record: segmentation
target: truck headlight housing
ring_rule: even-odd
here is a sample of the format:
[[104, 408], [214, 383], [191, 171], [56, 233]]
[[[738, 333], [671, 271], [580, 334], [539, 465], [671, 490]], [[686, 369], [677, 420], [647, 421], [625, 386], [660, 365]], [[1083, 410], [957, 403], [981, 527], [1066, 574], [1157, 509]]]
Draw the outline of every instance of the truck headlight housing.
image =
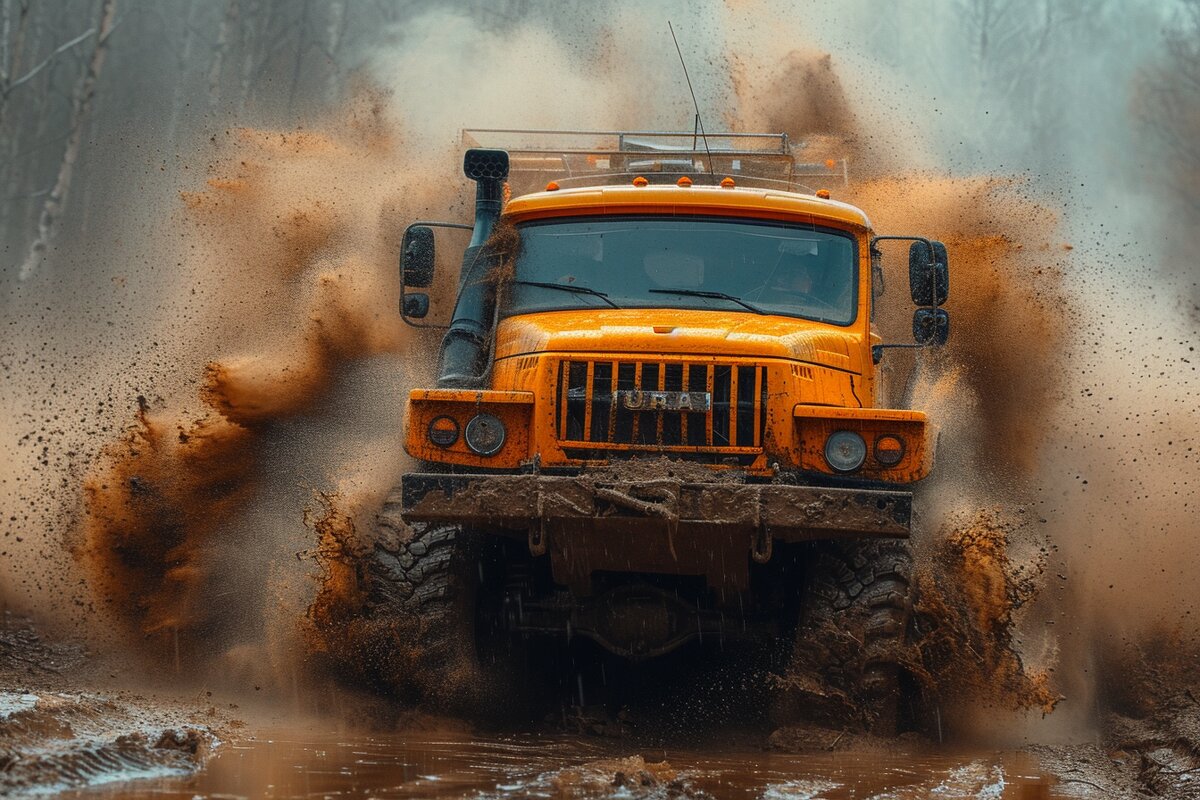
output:
[[875, 442], [874, 449], [875, 460], [880, 464], [886, 467], [896, 466], [903, 457], [905, 450], [905, 442], [901, 437], [888, 434], [878, 437]]
[[859, 469], [864, 463], [867, 453], [867, 447], [863, 437], [854, 431], [840, 430], [830, 434], [825, 444], [824, 453], [827, 462], [837, 472], [849, 472]]
[[443, 448], [451, 446], [459, 439], [459, 423], [450, 416], [442, 415], [433, 419], [428, 426], [427, 434], [430, 441], [436, 445]]
[[498, 417], [485, 413], [480, 413], [473, 417], [466, 425], [464, 435], [465, 442], [469, 449], [480, 456], [494, 456], [503, 446], [506, 439], [506, 431], [504, 425]]

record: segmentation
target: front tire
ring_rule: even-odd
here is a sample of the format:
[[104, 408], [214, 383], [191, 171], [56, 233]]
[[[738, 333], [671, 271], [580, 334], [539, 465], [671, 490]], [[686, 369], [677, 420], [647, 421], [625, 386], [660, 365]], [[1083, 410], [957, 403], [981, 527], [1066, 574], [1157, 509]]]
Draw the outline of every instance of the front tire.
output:
[[805, 570], [805, 592], [789, 669], [782, 679], [776, 706], [776, 721], [787, 724], [803, 722], [842, 728], [849, 726], [881, 736], [896, 736], [902, 729], [908, 680], [909, 640], [913, 602], [912, 557], [907, 540], [853, 540], [815, 542]]
[[385, 689], [428, 710], [482, 718], [510, 711], [517, 697], [512, 642], [492, 623], [500, 609], [502, 594], [491, 579], [503, 555], [502, 540], [450, 524], [419, 525], [406, 529], [398, 516], [386, 509], [380, 516], [379, 534], [368, 558], [367, 615], [388, 629], [384, 653], [380, 653], [378, 679]]

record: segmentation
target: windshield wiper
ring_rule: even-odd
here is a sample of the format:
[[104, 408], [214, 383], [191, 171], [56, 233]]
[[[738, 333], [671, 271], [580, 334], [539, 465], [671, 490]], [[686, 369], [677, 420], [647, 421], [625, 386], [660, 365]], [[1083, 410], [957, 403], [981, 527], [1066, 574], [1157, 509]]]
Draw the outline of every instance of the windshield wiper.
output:
[[719, 299], [723, 299], [736, 303], [753, 312], [764, 316], [766, 312], [750, 304], [735, 296], [725, 293], [720, 292], [686, 289], [649, 289], [648, 293], [661, 293]]
[[511, 283], [544, 288], [557, 289], [573, 293], [584, 294], [600, 297], [605, 302], [613, 308], [621, 308], [617, 304], [610, 299], [606, 293], [585, 286], [520, 280], [516, 280]]

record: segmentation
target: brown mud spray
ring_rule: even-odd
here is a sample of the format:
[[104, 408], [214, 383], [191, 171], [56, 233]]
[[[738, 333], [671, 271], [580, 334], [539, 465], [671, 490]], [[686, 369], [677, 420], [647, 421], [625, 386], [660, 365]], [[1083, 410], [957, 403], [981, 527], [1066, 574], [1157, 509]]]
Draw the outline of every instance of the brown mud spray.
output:
[[[356, 657], [379, 644], [352, 626], [363, 597], [354, 562], [370, 544], [372, 512], [401, 470], [399, 417], [405, 386], [424, 378], [435, 344], [407, 332], [396, 315], [395, 261], [404, 224], [426, 215], [464, 221], [470, 189], [458, 175], [453, 131], [464, 126], [678, 128], [692, 111], [671, 80], [674, 54], [646, 46], [644, 26], [621, 27], [624, 11], [585, 48], [563, 48], [548, 29], [523, 25], [500, 36], [454, 14], [438, 12], [411, 21], [407, 50], [380, 56], [375, 71], [405, 81], [392, 93], [362, 90], [339, 120], [301, 131], [235, 130], [216, 138], [206, 181], [184, 187], [170, 225], [179, 232], [182, 272], [177, 291], [201, 290], [210, 347], [184, 350], [162, 367], [183, 374], [180, 389], [163, 398], [151, 392], [111, 400], [131, 411], [123, 431], [96, 431], [108, 443], [85, 470], [66, 471], [66, 484], [83, 502], [71, 544], [87, 587], [151, 660], [174, 659], [200, 670], [242, 647], [278, 647], [275, 664], [293, 663], [318, 650], [354, 674]], [[913, 133], [869, 130], [837, 64], [826, 54], [780, 45], [803, 37], [770, 36], [727, 25], [725, 53], [713, 70], [730, 129], [787, 131], [794, 141], [811, 140], [816, 157], [850, 156], [855, 181], [842, 198], [866, 208], [879, 232], [918, 232], [947, 241], [952, 265], [950, 345], [924, 362], [911, 379], [912, 406], [928, 410], [943, 431], [937, 474], [923, 490], [916, 547], [924, 558], [918, 667], [928, 687], [949, 705], [1049, 709], [1058, 695], [1047, 681], [1055, 648], [1033, 668], [1016, 631], [1051, 563], [1056, 530], [1041, 521], [1037, 494], [1063, 481], [1044, 449], [1058, 437], [1064, 399], [1077, 388], [1062, 365], [1081, 345], [1071, 309], [1094, 302], [1073, 283], [1058, 216], [1019, 181], [1001, 176], [951, 178], [939, 173]], [[417, 45], [424, 31], [446, 31], [496, 66], [486, 98], [474, 98], [471, 81], [449, 79], [464, 69]], [[889, 286], [879, 324], [886, 342], [909, 340], [903, 252], [887, 253]], [[906, 356], [887, 354], [884, 365], [890, 396], [898, 399], [914, 372]], [[414, 100], [425, 77], [439, 73], [455, 89], [437, 108]], [[651, 108], [635, 100], [647, 91], [666, 100]], [[340, 425], [348, 417], [363, 418], [358, 428]]]

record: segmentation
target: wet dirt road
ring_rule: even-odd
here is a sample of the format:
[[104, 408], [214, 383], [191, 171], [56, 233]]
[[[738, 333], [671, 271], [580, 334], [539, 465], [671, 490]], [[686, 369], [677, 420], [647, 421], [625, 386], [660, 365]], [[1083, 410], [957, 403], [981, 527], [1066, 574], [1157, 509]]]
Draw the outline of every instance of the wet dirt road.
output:
[[1035, 757], [1022, 753], [944, 754], [935, 755], [867, 752], [808, 755], [789, 755], [750, 749], [719, 754], [667, 749], [637, 751], [619, 742], [550, 736], [473, 737], [465, 733], [366, 735], [343, 735], [290, 729], [226, 743], [201, 772], [193, 775], [154, 778], [133, 782], [117, 782], [60, 795], [72, 798], [515, 798], [897, 798], [1059, 798], [1088, 796], [1087, 790], [1062, 784], [1041, 771]]

